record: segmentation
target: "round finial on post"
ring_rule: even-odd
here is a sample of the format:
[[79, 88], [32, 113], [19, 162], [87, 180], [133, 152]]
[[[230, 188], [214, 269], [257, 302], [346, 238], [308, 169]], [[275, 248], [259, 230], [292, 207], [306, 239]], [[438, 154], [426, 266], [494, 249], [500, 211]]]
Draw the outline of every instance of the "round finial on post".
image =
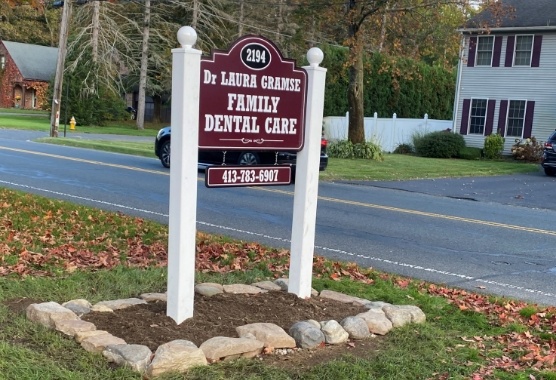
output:
[[321, 62], [323, 61], [324, 55], [321, 49], [317, 47], [312, 47], [314, 48], [309, 49], [307, 53], [307, 59], [312, 67], [318, 67]]
[[197, 39], [197, 34], [195, 30], [191, 27], [189, 26], [183, 26], [178, 30], [177, 34], [177, 38], [182, 48], [192, 48], [195, 43]]

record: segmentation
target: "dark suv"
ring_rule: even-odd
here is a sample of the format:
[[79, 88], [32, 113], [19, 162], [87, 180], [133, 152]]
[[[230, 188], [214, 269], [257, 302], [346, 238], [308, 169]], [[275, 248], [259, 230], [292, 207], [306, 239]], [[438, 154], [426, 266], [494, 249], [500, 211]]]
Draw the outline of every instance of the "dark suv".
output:
[[[272, 165], [276, 164], [283, 165], [292, 165], [292, 174], [295, 170], [296, 156], [296, 152], [280, 151], [266, 151], [248, 150], [244, 151], [238, 150], [230, 150], [225, 152], [218, 150], [199, 150], [198, 158], [200, 167], [225, 164], [232, 165]], [[163, 166], [169, 168], [170, 164], [171, 127], [165, 127], [160, 130], [157, 135], [155, 141], [155, 154], [160, 160]], [[326, 169], [328, 162], [328, 157], [326, 153], [327, 141], [324, 137], [321, 140], [320, 164], [319, 167], [321, 172]]]
[[544, 144], [544, 148], [543, 155], [541, 161], [541, 165], [543, 168], [546, 175], [551, 176], [556, 175], [556, 129]]

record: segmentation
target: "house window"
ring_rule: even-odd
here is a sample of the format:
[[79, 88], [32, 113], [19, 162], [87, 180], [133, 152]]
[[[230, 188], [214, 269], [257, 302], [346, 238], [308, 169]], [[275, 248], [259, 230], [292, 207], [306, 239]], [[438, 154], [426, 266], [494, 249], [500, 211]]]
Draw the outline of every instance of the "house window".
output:
[[514, 66], [531, 66], [531, 59], [533, 47], [533, 35], [518, 35], [516, 37], [514, 59]]
[[522, 138], [525, 120], [526, 100], [510, 100], [508, 108], [507, 121], [506, 136], [517, 137]]
[[494, 36], [479, 36], [478, 39], [477, 45], [476, 66], [491, 66], [492, 62], [494, 41]]
[[473, 99], [471, 103], [470, 118], [470, 126], [469, 133], [474, 134], [479, 134], [483, 135], [486, 121], [487, 105], [487, 99]]
[[0, 70], [4, 70], [5, 66], [5, 61], [6, 63], [5, 57], [4, 55], [0, 55]]

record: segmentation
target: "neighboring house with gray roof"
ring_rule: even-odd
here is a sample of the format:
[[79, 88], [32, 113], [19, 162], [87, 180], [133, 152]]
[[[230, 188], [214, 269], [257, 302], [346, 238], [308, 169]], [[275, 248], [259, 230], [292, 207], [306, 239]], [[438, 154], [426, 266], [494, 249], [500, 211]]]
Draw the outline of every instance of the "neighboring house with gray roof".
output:
[[58, 48], [7, 41], [0, 41], [0, 107], [6, 108], [13, 107], [29, 109], [38, 109], [47, 104], [47, 93], [49, 82], [54, 78], [57, 60]]
[[463, 44], [463, 53], [459, 63], [454, 115], [454, 130], [463, 135], [468, 146], [483, 148], [486, 135], [499, 132], [505, 139], [504, 153], [510, 153], [514, 141], [535, 137], [540, 141], [545, 141], [556, 126], [556, 50], [556, 0], [500, 0], [505, 11], [497, 14], [490, 11], [485, 11], [471, 19], [461, 31]]

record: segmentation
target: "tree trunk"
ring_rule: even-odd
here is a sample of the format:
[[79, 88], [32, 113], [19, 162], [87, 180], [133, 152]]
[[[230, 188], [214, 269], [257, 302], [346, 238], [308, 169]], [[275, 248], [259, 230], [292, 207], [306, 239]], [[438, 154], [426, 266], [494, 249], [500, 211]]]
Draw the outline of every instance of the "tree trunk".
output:
[[200, 7], [199, 0], [194, 0], [193, 3], [193, 10], [191, 26], [193, 29], [197, 29], [199, 17], [199, 11]]
[[[364, 53], [362, 43], [359, 39], [360, 26], [357, 20], [352, 19], [348, 27], [349, 43], [349, 65], [348, 70], [349, 74], [348, 95], [349, 126], [348, 129], [348, 140], [354, 144], [365, 142], [364, 124], [363, 79], [363, 59]], [[352, 11], [357, 7], [356, 2], [351, 1]]]
[[153, 122], [157, 123], [162, 121], [161, 120], [161, 113], [162, 99], [160, 95], [153, 95]]
[[93, 31], [92, 36], [92, 59], [94, 63], [98, 63], [98, 54], [99, 38], [99, 34], [100, 20], [99, 22], [100, 14], [100, 2], [96, 0], [93, 4], [93, 10], [92, 27]]
[[145, 4], [144, 23], [143, 32], [142, 49], [141, 58], [140, 79], [139, 84], [138, 105], [136, 123], [137, 129], [144, 129], [145, 104], [148, 61], [148, 47], [150, 28], [150, 0], [145, 0]]
[[243, 32], [244, 16], [244, 1], [242, 0], [240, 0], [240, 7], [238, 25], [238, 37], [239, 37], [243, 36]]

